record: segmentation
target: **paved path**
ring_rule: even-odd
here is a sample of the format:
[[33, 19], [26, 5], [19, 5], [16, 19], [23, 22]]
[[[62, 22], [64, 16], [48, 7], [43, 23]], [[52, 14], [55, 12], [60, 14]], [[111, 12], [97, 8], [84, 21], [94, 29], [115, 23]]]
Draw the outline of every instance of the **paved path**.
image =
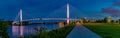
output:
[[88, 29], [82, 25], [76, 25], [70, 33], [71, 34], [68, 34], [67, 38], [103, 38], [101, 37]]

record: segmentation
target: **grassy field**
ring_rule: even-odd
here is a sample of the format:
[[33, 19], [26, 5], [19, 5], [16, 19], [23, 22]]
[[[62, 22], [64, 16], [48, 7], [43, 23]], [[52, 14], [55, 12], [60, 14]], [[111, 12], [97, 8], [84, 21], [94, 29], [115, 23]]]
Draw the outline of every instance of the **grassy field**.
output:
[[91, 23], [87, 24], [83, 24], [84, 26], [96, 33], [104, 38], [120, 38], [120, 24], [111, 24], [99, 23], [95, 24], [97, 23], [92, 24], [94, 23], [90, 24]]

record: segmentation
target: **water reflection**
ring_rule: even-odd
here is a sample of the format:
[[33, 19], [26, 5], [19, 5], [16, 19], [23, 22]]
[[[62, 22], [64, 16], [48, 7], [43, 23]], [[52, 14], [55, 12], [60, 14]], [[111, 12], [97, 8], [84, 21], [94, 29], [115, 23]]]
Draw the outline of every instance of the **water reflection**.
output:
[[[47, 28], [47, 31], [50, 31], [58, 28], [58, 25], [56, 24], [43, 24], [45, 25], [38, 24], [35, 24], [31, 25], [26, 25], [28, 26], [23, 25], [22, 27], [23, 31], [22, 29], [23, 33], [23, 35], [25, 36], [34, 35], [38, 33], [36, 31], [35, 28], [39, 28], [43, 26]], [[20, 36], [20, 26], [9, 26], [8, 31], [11, 38], [16, 38]]]

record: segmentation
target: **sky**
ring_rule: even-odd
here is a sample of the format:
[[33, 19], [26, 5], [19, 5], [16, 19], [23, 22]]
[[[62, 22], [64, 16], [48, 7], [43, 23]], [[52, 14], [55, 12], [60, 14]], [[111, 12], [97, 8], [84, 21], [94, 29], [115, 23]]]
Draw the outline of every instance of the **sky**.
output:
[[120, 15], [120, 10], [119, 12], [120, 4], [119, 0], [0, 0], [0, 18], [7, 20], [14, 20], [17, 15], [18, 14], [20, 9], [24, 10], [23, 11], [23, 19], [38, 18], [66, 18], [66, 4], [69, 3], [70, 7], [70, 18], [81, 18], [86, 17], [90, 19], [92, 18], [99, 19], [110, 16], [114, 18], [112, 19], [119, 19]]

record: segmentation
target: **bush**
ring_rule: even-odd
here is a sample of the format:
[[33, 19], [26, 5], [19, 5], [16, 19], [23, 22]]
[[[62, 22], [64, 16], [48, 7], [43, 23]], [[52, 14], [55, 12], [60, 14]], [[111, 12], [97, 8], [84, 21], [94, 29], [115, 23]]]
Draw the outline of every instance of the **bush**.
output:
[[0, 20], [0, 36], [2, 36], [2, 38], [9, 38], [8, 32], [7, 31], [8, 27], [8, 23], [4, 21]]
[[53, 30], [49, 32], [44, 32], [40, 33], [37, 35], [25, 37], [26, 38], [66, 38], [66, 37], [70, 32], [73, 28], [75, 26], [70, 26], [72, 25], [68, 26], [65, 27], [61, 28], [60, 28], [56, 30]]

